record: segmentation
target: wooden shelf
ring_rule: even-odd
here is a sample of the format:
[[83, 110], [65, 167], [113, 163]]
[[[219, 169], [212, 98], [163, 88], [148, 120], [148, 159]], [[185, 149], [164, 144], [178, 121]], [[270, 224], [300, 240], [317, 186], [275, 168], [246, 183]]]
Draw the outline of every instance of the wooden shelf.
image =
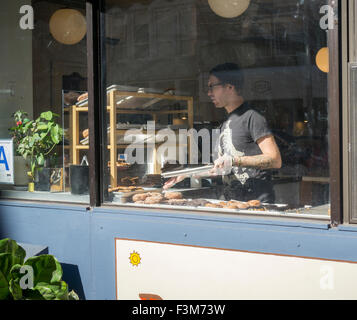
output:
[[[113, 90], [107, 94], [108, 100], [107, 112], [109, 113], [109, 124], [110, 128], [116, 128], [116, 114], [149, 114], [153, 116], [154, 121], [161, 115], [187, 114], [188, 129], [193, 129], [193, 97], [187, 96], [180, 96], [165, 94], [142, 93], [134, 92], [128, 92]], [[68, 112], [70, 116], [70, 130], [72, 134], [71, 140], [70, 153], [71, 163], [76, 164], [80, 163], [79, 154], [80, 150], [88, 150], [90, 145], [81, 145], [79, 142], [80, 138], [79, 127], [79, 112], [88, 112], [88, 106], [85, 102], [80, 106], [74, 105], [70, 107], [65, 107], [63, 112]], [[126, 149], [130, 144], [117, 144], [117, 136], [126, 132], [129, 129], [121, 129], [109, 130], [109, 135], [108, 148], [110, 151], [110, 158], [109, 160], [111, 164], [116, 164], [118, 149]], [[185, 108], [178, 110], [163, 110], [159, 104], [166, 100], [169, 102], [176, 101], [182, 101], [186, 104]], [[111, 184], [112, 188], [117, 186], [117, 171], [115, 165], [110, 166]], [[165, 141], [155, 143], [154, 155], [158, 151], [155, 149]], [[155, 169], [155, 173], [161, 173], [161, 169], [156, 164]], [[143, 144], [137, 144], [136, 147], [147, 147], [146, 142]], [[145, 133], [146, 129], [140, 129]], [[161, 129], [156, 129], [155, 132], [156, 133]]]

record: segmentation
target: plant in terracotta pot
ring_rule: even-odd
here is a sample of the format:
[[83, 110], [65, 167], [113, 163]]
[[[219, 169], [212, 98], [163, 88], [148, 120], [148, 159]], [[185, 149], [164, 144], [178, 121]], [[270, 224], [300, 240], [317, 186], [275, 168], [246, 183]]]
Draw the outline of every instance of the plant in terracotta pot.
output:
[[16, 153], [20, 155], [25, 159], [29, 159], [30, 165], [30, 170], [28, 174], [31, 180], [29, 184], [29, 191], [34, 191], [34, 182], [36, 171], [41, 170], [45, 165], [47, 161], [55, 160], [56, 156], [55, 148], [62, 140], [63, 134], [63, 130], [60, 125], [55, 121], [58, 115], [50, 111], [42, 112], [38, 118], [34, 120], [30, 120], [27, 116], [27, 113], [20, 110], [18, 110], [13, 115], [16, 126], [10, 128], [14, 141]]

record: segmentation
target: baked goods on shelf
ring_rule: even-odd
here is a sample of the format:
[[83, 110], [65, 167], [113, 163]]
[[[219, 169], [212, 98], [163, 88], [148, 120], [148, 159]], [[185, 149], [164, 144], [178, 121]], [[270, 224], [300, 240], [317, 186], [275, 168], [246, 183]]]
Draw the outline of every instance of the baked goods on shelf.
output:
[[171, 192], [166, 192], [164, 193], [164, 197], [167, 199], [182, 199], [183, 197], [182, 193], [180, 192], [175, 192], [169, 191]]
[[240, 209], [247, 209], [249, 208], [249, 204], [245, 202], [239, 202], [241, 203], [237, 203], [237, 208]]
[[205, 204], [205, 207], [216, 208], [222, 208], [222, 205], [208, 202], [209, 203]]
[[204, 199], [184, 199], [182, 192], [172, 191], [167, 191], [163, 193], [159, 192], [149, 192], [139, 193], [132, 196], [132, 202], [139, 204], [160, 204], [193, 207], [221, 208], [225, 209], [238, 210], [251, 210], [266, 211], [266, 210], [259, 200], [252, 200], [245, 202], [235, 200], [225, 201], [221, 201], [217, 202]]
[[173, 205], [186, 206], [188, 202], [188, 200], [184, 199], [178, 199], [172, 198], [174, 199], [168, 199], [163, 201], [164, 204]]
[[157, 196], [153, 195], [146, 197], [144, 201], [145, 204], [157, 204], [159, 203], [164, 199], [162, 195]]
[[142, 187], [130, 186], [117, 186], [119, 187], [109, 188], [108, 187], [108, 192], [130, 192], [142, 190], [144, 189]]
[[132, 196], [132, 201], [134, 202], [143, 201], [149, 196], [145, 193], [140, 193], [136, 194]]
[[248, 203], [250, 207], [259, 207], [261, 206], [261, 202], [258, 200], [251, 200], [246, 203]]
[[[123, 170], [127, 169], [131, 167], [131, 164], [123, 161], [116, 161], [116, 166], [119, 170]], [[111, 167], [111, 163], [112, 162], [108, 161], [108, 167]]]
[[120, 178], [120, 182], [124, 185], [136, 185], [138, 183], [139, 179], [139, 177], [135, 177], [125, 176], [127, 177]]
[[132, 200], [133, 202], [144, 201], [144, 203], [151, 204], [160, 203], [164, 198], [162, 194], [158, 192], [148, 192], [144, 193], [139, 193], [132, 196]]
[[187, 201], [186, 205], [189, 206], [197, 207], [201, 206], [204, 207], [208, 202], [209, 204], [209, 201], [204, 199], [195, 199]]

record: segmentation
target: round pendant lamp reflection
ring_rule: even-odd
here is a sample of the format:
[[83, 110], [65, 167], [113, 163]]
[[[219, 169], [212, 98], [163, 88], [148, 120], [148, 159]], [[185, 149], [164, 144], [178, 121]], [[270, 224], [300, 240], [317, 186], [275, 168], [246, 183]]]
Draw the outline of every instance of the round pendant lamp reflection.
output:
[[324, 72], [327, 73], [329, 72], [329, 52], [327, 47], [322, 47], [318, 52], [316, 56], [316, 64], [319, 69]]
[[208, 3], [211, 9], [218, 15], [225, 18], [233, 18], [237, 17], [246, 11], [249, 6], [250, 2], [250, 0], [208, 0]]
[[50, 32], [55, 39], [62, 44], [71, 45], [75, 44], [81, 41], [84, 37], [86, 33], [86, 20], [82, 13], [77, 10], [71, 9], [59, 9], [51, 16], [49, 24]]

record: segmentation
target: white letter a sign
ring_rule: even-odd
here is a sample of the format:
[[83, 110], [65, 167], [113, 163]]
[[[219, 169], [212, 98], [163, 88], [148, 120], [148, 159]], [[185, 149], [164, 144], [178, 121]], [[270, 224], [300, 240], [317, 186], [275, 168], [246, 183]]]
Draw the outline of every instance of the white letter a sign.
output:
[[19, 22], [20, 28], [24, 30], [29, 29], [31, 30], [34, 29], [34, 18], [33, 7], [30, 5], [22, 5], [19, 12], [24, 15], [21, 17]]

